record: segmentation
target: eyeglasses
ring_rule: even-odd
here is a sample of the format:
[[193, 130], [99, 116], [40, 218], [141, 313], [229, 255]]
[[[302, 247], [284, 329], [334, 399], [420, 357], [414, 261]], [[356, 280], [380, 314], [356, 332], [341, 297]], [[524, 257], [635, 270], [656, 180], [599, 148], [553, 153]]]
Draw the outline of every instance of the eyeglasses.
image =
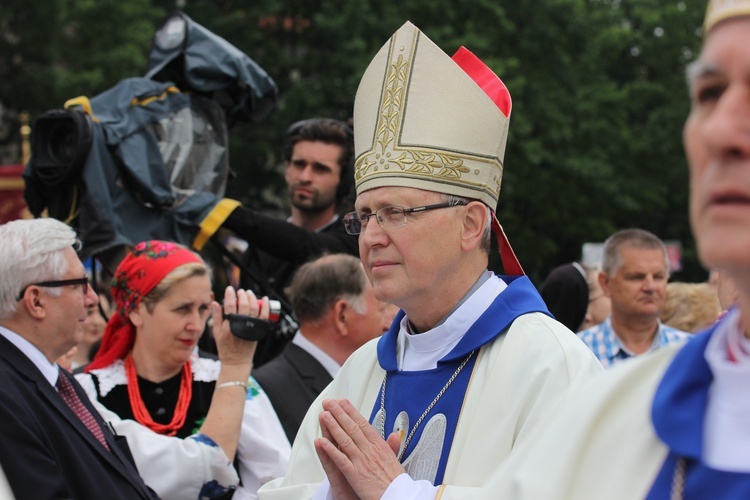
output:
[[78, 285], [82, 285], [82, 290], [84, 295], [88, 292], [89, 280], [88, 276], [83, 276], [85, 277], [64, 280], [48, 281], [31, 284], [24, 287], [17, 297], [17, 301], [22, 299], [27, 289], [31, 286], [46, 287], [50, 288], [55, 287]]
[[343, 222], [347, 233], [351, 235], [358, 235], [366, 228], [370, 218], [375, 217], [382, 229], [388, 229], [400, 227], [405, 225], [407, 221], [406, 216], [409, 214], [422, 212], [430, 210], [460, 206], [468, 204], [463, 201], [454, 201], [411, 208], [406, 208], [399, 206], [389, 206], [383, 207], [372, 213], [368, 213], [356, 211], [345, 214], [343, 218]]

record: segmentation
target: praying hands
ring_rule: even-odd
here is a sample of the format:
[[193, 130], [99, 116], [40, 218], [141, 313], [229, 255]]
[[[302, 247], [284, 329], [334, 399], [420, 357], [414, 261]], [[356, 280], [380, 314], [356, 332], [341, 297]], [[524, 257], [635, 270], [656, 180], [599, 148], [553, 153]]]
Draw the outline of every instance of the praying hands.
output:
[[379, 499], [394, 479], [406, 472], [395, 456], [401, 441], [396, 433], [390, 435], [386, 441], [381, 438], [378, 433], [347, 399], [327, 399], [322, 402], [324, 411], [318, 416], [323, 436], [315, 441], [316, 451], [330, 483], [333, 496], [336, 500], [357, 499]]

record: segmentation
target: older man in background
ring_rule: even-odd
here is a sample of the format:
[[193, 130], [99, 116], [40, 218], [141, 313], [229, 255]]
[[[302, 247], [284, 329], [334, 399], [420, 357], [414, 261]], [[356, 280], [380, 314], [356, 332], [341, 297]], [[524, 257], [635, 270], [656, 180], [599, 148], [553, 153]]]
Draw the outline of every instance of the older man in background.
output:
[[599, 283], [604, 294], [611, 298], [611, 312], [604, 322], [580, 332], [579, 336], [589, 347], [607, 369], [625, 360], [657, 349], [671, 343], [685, 341], [690, 334], [660, 323], [659, 318], [665, 304], [667, 282], [669, 278], [669, 269], [666, 248], [662, 241], [652, 233], [641, 229], [626, 229], [614, 233], [604, 242], [602, 270], [599, 274]]

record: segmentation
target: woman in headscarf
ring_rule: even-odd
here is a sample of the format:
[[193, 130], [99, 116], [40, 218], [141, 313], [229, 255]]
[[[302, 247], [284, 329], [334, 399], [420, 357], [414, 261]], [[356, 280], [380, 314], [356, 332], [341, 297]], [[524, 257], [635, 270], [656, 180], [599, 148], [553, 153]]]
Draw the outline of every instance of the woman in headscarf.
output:
[[[154, 432], [138, 432], [130, 444], [138, 468], [145, 481], [163, 498], [218, 498], [233, 487], [231, 462], [235, 457], [241, 484], [233, 498], [255, 498], [257, 490], [264, 482], [284, 474], [290, 451], [289, 443], [267, 397], [249, 375], [255, 343], [239, 339], [232, 335], [218, 303], [214, 303], [208, 267], [199, 256], [181, 245], [162, 241], [149, 241], [137, 245], [118, 267], [113, 278], [112, 293], [116, 309], [109, 321], [98, 353], [79, 380], [91, 397], [132, 427], [132, 420]], [[254, 293], [228, 288], [224, 300], [224, 313], [238, 312], [261, 318], [268, 318], [268, 299], [264, 297], [260, 311]], [[212, 312], [220, 362], [198, 351], [197, 343]], [[164, 436], [183, 438], [187, 447], [184, 451], [164, 453], [163, 448], [175, 443]], [[200, 471], [194, 468], [196, 464], [202, 464]]]

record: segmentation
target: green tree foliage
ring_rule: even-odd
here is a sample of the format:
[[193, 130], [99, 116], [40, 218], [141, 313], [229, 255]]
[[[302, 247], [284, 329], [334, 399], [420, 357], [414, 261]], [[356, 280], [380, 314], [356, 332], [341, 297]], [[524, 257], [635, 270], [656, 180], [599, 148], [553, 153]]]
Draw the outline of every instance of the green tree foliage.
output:
[[[496, 1], [411, 0], [407, 2], [372, 0], [187, 0], [183, 11], [248, 54], [274, 78], [281, 92], [277, 108], [259, 124], [240, 126], [231, 131], [230, 161], [238, 176], [229, 194], [252, 206], [267, 208], [285, 202], [280, 154], [283, 132], [291, 122], [316, 115], [350, 119], [359, 78], [375, 53], [404, 21], [411, 20], [450, 55], [463, 44], [486, 62], [506, 83], [514, 100], [498, 216], [527, 272], [537, 284], [554, 265], [580, 258], [581, 243], [604, 240], [611, 232], [628, 226], [649, 229], [665, 239], [683, 242], [687, 266], [680, 279], [702, 279], [705, 275], [696, 261], [687, 218], [687, 176], [680, 131], [689, 109], [683, 69], [698, 53], [705, 0], [540, 0]], [[35, 113], [61, 105], [66, 99], [82, 94], [95, 95], [123, 78], [143, 74], [149, 41], [159, 19], [175, 7], [174, 0], [67, 0], [43, 3], [6, 0], [0, 6], [0, 102], [12, 110], [27, 109]]]
[[[155, 22], [165, 13], [154, 8], [149, 0], [58, 0], [51, 2], [31, 2], [27, 0], [4, 0], [0, 4], [0, 101], [9, 113], [1, 118], [16, 121], [18, 112], [25, 110], [34, 116], [48, 109], [61, 107], [67, 99], [81, 95], [95, 95], [107, 89], [124, 77], [139, 75], [145, 68], [149, 45]], [[15, 140], [15, 136], [0, 139]]]

